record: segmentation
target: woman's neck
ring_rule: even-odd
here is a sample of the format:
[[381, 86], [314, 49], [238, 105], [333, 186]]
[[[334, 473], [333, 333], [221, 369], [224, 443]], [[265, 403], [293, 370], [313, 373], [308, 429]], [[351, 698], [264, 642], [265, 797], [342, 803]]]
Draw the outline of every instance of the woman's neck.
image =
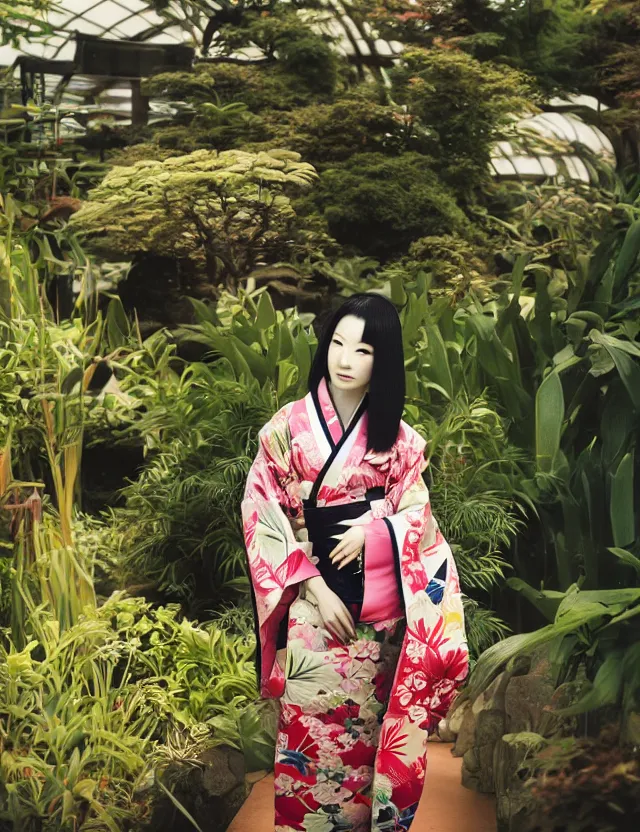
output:
[[328, 387], [333, 404], [343, 427], [346, 428], [350, 422], [365, 394], [366, 390], [361, 389], [355, 390], [341, 390], [334, 387], [330, 381], [328, 381]]

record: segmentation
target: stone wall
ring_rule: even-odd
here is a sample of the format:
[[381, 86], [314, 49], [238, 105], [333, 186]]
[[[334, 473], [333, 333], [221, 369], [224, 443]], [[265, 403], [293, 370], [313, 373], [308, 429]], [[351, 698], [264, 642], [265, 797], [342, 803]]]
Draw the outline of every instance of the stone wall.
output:
[[440, 725], [439, 733], [442, 738], [455, 743], [453, 754], [462, 758], [462, 782], [467, 788], [486, 793], [495, 793], [496, 799], [498, 832], [525, 832], [540, 820], [535, 818], [535, 807], [519, 770], [522, 763], [541, 743], [540, 737], [550, 737], [566, 726], [552, 711], [573, 701], [580, 686], [573, 682], [555, 688], [548, 659], [542, 650], [529, 657], [519, 657], [512, 668], [499, 674], [485, 691], [472, 700], [463, 695], [457, 700], [447, 718]]

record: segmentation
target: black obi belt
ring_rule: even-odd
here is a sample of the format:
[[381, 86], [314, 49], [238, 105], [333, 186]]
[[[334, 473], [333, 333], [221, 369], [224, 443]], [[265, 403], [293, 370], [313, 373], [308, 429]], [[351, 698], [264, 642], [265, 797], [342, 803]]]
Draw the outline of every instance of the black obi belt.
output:
[[364, 597], [364, 571], [356, 558], [341, 569], [329, 559], [330, 552], [341, 542], [333, 535], [341, 535], [350, 527], [343, 522], [359, 518], [369, 510], [373, 500], [384, 499], [384, 487], [369, 489], [364, 499], [341, 505], [317, 507], [312, 501], [303, 501], [304, 518], [309, 540], [312, 544], [312, 555], [319, 560], [315, 564], [329, 588], [337, 594], [345, 604], [353, 603], [361, 605]]
[[[331, 535], [342, 535], [349, 527], [343, 522], [360, 517], [369, 510], [373, 501], [384, 499], [385, 495], [384, 487], [380, 486], [368, 490], [365, 495], [365, 499], [334, 506], [316, 506], [314, 500], [303, 500], [304, 518], [309, 540], [312, 544], [312, 556], [319, 559], [315, 565], [329, 588], [338, 595], [344, 604], [356, 604], [361, 609], [364, 598], [364, 569], [359, 566], [357, 557], [341, 569], [329, 559], [329, 554], [341, 541]], [[281, 622], [277, 640], [277, 649], [286, 647], [287, 615]]]

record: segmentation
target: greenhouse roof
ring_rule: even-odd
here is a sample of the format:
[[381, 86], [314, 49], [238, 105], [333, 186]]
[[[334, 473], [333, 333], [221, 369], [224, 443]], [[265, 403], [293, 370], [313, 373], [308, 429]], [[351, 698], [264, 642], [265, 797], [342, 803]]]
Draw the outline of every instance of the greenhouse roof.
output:
[[187, 33], [179, 26], [161, 17], [149, 9], [149, 4], [140, 0], [76, 0], [63, 0], [55, 11], [51, 11], [48, 17], [49, 23], [57, 30], [53, 36], [24, 43], [24, 49], [17, 50], [10, 45], [0, 46], [0, 65], [11, 65], [18, 55], [26, 53], [35, 56], [61, 60], [73, 60], [75, 52], [75, 31], [117, 40], [137, 40], [147, 42], [182, 44], [189, 41]]
[[[42, 98], [113, 115], [122, 125], [130, 122], [132, 106], [131, 80], [144, 75], [149, 66], [188, 66], [201, 42], [207, 19], [205, 15], [187, 20], [179, 2], [169, 4], [169, 12], [164, 17], [153, 11], [145, 0], [60, 0], [57, 9], [49, 13], [48, 21], [56, 29], [52, 36], [23, 41], [21, 50], [10, 45], [0, 46], [0, 66], [22, 65], [22, 69], [38, 77]], [[589, 169], [578, 156], [513, 145], [509, 142], [497, 142], [490, 162], [495, 176], [527, 179], [558, 175], [563, 171], [569, 178], [590, 182]], [[314, 16], [314, 27], [337, 38], [336, 49], [345, 56], [365, 60], [373, 52], [380, 63], [391, 62], [402, 50], [402, 43], [373, 38], [367, 25], [358, 25], [345, 13], [346, 5], [338, 0], [325, 0], [325, 9]], [[614, 149], [606, 134], [570, 112], [545, 112], [520, 121], [520, 125], [544, 137], [581, 143], [615, 165]], [[552, 99], [550, 105], [564, 111], [573, 106], [601, 109], [601, 105], [590, 96], [574, 96], [566, 100]], [[151, 100], [150, 120], [171, 118], [174, 111], [168, 102]], [[262, 55], [257, 49], [245, 49], [235, 53], [236, 58], [252, 59]], [[82, 132], [84, 128], [68, 119], [69, 132]], [[215, 39], [207, 54], [216, 56]], [[108, 56], [110, 46], [117, 47], [115, 54]], [[101, 63], [96, 57], [101, 51], [104, 59]], [[45, 62], [30, 61], [30, 56]]]
[[[8, 45], [0, 46], [0, 65], [11, 65], [18, 55], [26, 53], [36, 56], [62, 60], [72, 60], [75, 52], [75, 31], [116, 40], [132, 40], [145, 43], [184, 44], [196, 47], [207, 20], [205, 15], [180, 25], [176, 20], [180, 12], [180, 3], [169, 3], [174, 15], [161, 16], [152, 10], [146, 0], [61, 0], [58, 10], [49, 12], [48, 21], [56, 30], [56, 34], [46, 38], [25, 42], [20, 50]], [[345, 55], [354, 54], [367, 55], [370, 51], [370, 41], [366, 40], [341, 5], [333, 0], [326, 0], [327, 12], [320, 23], [320, 29], [339, 37], [338, 49]], [[373, 41], [376, 54], [391, 56], [400, 52], [403, 46], [397, 42], [378, 39]], [[241, 56], [254, 58], [257, 50], [242, 50]]]

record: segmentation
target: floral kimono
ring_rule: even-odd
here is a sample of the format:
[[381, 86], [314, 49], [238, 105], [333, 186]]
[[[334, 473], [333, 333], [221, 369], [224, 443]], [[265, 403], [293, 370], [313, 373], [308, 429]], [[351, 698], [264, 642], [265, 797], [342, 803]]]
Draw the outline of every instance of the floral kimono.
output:
[[[454, 558], [435, 521], [423, 479], [425, 440], [403, 421], [395, 445], [386, 453], [367, 452], [366, 396], [347, 427], [342, 427], [326, 383], [323, 379], [317, 390], [281, 409], [259, 433], [259, 450], [248, 477], [242, 511], [257, 629], [257, 665], [261, 696], [281, 699], [275, 758], [275, 832], [326, 832], [408, 830], [422, 793], [426, 768], [427, 737], [447, 711], [457, 687], [467, 677], [468, 661], [461, 594]], [[363, 595], [359, 603], [349, 603], [358, 638], [344, 645], [325, 628], [312, 594], [304, 589], [305, 579], [327, 573], [326, 552], [339, 543], [335, 532], [356, 524], [364, 525], [365, 545], [360, 577]], [[294, 534], [290, 520], [311, 507], [336, 521], [325, 549], [309, 541], [307, 528]], [[284, 670], [275, 658], [278, 645], [287, 647]]]

